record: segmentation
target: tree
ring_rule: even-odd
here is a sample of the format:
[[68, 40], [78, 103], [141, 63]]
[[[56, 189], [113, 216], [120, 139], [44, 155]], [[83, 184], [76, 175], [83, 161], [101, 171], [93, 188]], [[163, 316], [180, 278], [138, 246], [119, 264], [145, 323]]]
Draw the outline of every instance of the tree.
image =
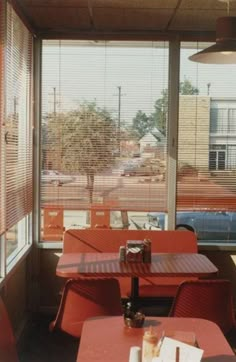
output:
[[180, 82], [179, 93], [182, 95], [198, 95], [199, 93], [199, 92], [198, 88], [194, 87], [188, 79], [184, 79], [184, 81], [182, 82]]
[[[92, 204], [93, 199], [94, 183], [94, 178], [96, 174], [110, 168], [114, 161], [114, 152], [116, 148], [116, 131], [114, 122], [106, 110], [98, 108], [95, 103], [84, 103], [79, 110], [74, 110], [65, 114], [58, 114], [48, 118], [48, 123], [47, 127], [48, 133], [47, 135], [49, 147], [49, 151], [54, 151], [57, 147], [57, 153], [59, 153], [63, 170], [75, 172], [76, 171], [87, 176], [87, 186], [89, 193], [89, 199]], [[60, 142], [56, 141], [59, 137]]]
[[[166, 129], [168, 113], [168, 89], [164, 89], [161, 94], [162, 94], [162, 97], [158, 99], [155, 103], [154, 107], [155, 111], [152, 113], [150, 117], [152, 118], [153, 122], [158, 129], [165, 135], [166, 135]], [[180, 82], [179, 90], [179, 94], [184, 95], [197, 95], [200, 93], [199, 92], [198, 88], [194, 87], [190, 81], [191, 80], [185, 79], [184, 78], [184, 82]]]
[[136, 113], [136, 115], [133, 119], [132, 127], [138, 134], [139, 138], [143, 137], [143, 136], [151, 130], [153, 129], [154, 125], [153, 120], [140, 110]]
[[153, 124], [155, 124], [155, 127], [164, 135], [166, 135], [166, 128], [168, 112], [168, 89], [164, 89], [161, 93], [162, 97], [156, 100], [154, 107], [155, 111], [151, 114], [150, 118], [152, 119]]

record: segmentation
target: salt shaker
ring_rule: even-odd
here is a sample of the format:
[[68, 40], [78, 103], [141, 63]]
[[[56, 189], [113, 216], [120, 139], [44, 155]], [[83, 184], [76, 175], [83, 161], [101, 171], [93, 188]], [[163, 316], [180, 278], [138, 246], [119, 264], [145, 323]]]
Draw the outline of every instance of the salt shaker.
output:
[[143, 336], [142, 349], [142, 362], [151, 362], [153, 357], [157, 356], [156, 355], [158, 338], [156, 333], [155, 333], [151, 327], [150, 328], [150, 329], [146, 331], [145, 332]]
[[141, 348], [138, 346], [132, 346], [130, 349], [129, 362], [141, 362]]

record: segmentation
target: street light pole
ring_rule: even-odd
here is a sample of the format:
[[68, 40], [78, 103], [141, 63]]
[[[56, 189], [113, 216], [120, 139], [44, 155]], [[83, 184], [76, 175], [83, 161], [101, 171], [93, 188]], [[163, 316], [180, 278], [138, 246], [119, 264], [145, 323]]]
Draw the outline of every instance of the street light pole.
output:
[[57, 104], [56, 99], [56, 87], [53, 87], [53, 112], [55, 117], [56, 113], [56, 102]]
[[121, 148], [120, 142], [121, 134], [120, 136], [121, 125], [120, 123], [121, 119], [120, 121], [121, 107], [121, 86], [116, 87], [118, 88], [118, 130], [117, 135], [118, 151], [119, 156], [120, 158]]

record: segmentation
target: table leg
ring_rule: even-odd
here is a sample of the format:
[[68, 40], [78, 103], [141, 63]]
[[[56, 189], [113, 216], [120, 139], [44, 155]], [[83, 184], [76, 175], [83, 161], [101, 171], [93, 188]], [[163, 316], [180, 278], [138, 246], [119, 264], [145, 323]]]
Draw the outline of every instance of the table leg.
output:
[[132, 277], [131, 280], [131, 300], [135, 301], [136, 299], [136, 302], [139, 297], [139, 278], [137, 277]]

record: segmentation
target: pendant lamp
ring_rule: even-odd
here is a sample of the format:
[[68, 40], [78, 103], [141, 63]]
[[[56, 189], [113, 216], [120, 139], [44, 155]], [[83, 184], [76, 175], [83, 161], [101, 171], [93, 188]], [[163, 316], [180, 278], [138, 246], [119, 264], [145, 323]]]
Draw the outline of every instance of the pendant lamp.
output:
[[236, 63], [236, 17], [226, 16], [228, 17], [222, 17], [217, 19], [216, 28], [216, 43], [213, 45], [189, 57], [190, 60], [196, 62], [214, 64], [231, 64]]

